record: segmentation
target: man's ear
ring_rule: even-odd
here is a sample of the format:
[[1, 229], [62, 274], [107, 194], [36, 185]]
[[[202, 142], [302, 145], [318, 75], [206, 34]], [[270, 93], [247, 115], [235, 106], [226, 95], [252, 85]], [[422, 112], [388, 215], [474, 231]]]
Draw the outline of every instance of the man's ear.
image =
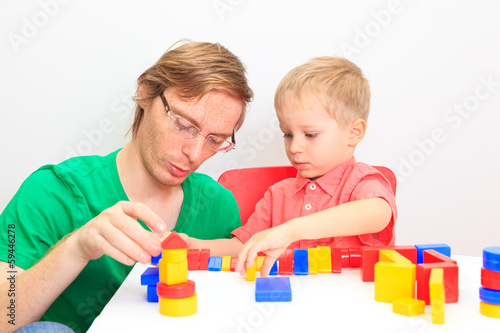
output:
[[356, 119], [358, 120], [353, 121], [350, 126], [349, 141], [349, 145], [351, 146], [355, 146], [364, 138], [366, 131], [367, 124], [365, 120], [361, 119]]
[[145, 107], [148, 103], [149, 102], [148, 99], [149, 93], [148, 95], [147, 87], [144, 83], [140, 83], [137, 90], [135, 98], [136, 102], [144, 109]]

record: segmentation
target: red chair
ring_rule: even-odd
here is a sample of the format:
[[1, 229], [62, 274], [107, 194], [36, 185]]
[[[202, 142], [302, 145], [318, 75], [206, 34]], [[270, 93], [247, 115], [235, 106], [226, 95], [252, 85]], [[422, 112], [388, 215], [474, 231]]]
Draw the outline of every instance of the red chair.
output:
[[[260, 199], [263, 198], [265, 191], [272, 185], [284, 179], [296, 176], [297, 170], [292, 166], [274, 166], [270, 167], [262, 167], [235, 169], [225, 171], [218, 179], [219, 183], [232, 192], [238, 204], [242, 223], [244, 225], [255, 209], [255, 206]], [[389, 168], [380, 166], [375, 166], [391, 183], [394, 194], [396, 193], [396, 188], [397, 180], [395, 175]]]

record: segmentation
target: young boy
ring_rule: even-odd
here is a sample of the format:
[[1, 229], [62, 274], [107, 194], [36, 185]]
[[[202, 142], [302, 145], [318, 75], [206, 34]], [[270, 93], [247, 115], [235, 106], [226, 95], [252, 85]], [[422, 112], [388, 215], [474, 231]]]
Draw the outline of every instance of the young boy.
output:
[[322, 246], [353, 248], [368, 245], [394, 245], [394, 225], [397, 214], [394, 194], [388, 180], [376, 169], [364, 163], [356, 162], [353, 156], [355, 148], [365, 135], [369, 110], [370, 95], [369, 84], [358, 67], [347, 59], [335, 57], [320, 57], [313, 59], [290, 71], [280, 82], [275, 95], [275, 108], [284, 137], [286, 154], [291, 164], [299, 170], [297, 177], [284, 180], [270, 187], [245, 225], [233, 231], [232, 235], [245, 244], [240, 253], [236, 270], [243, 274], [245, 263], [252, 264], [260, 251], [266, 255], [261, 271], [261, 276], [267, 276], [274, 262], [286, 248], [307, 248]]
[[266, 255], [261, 271], [261, 276], [267, 276], [274, 262], [286, 248], [307, 248], [322, 246], [353, 248], [368, 245], [394, 245], [394, 224], [397, 216], [395, 200], [389, 181], [378, 171], [367, 164], [356, 162], [353, 156], [355, 148], [365, 135], [370, 99], [369, 85], [358, 66], [343, 58], [331, 57], [315, 58], [292, 70], [281, 80], [275, 95], [275, 108], [284, 137], [285, 147], [288, 159], [298, 171], [296, 178], [289, 178], [271, 186], [256, 206], [256, 210], [245, 225], [232, 232], [233, 239], [207, 240], [189, 239], [190, 247], [211, 249], [215, 255], [232, 255], [240, 253], [236, 270], [243, 274], [245, 263], [252, 264], [260, 251]]

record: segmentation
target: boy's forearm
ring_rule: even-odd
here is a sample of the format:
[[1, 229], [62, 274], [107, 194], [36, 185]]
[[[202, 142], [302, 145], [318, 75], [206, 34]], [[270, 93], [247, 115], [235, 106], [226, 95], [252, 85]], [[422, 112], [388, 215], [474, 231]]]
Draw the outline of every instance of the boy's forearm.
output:
[[384, 229], [390, 221], [392, 215], [392, 211], [389, 205], [384, 199], [378, 198], [368, 199], [350, 202], [326, 209], [322, 211], [306, 216], [297, 218], [288, 222], [293, 235], [293, 241], [304, 239], [314, 239], [332, 237], [350, 236], [364, 234], [375, 233]]
[[210, 249], [210, 256], [237, 256], [243, 247], [243, 244], [238, 238], [234, 237], [231, 239], [225, 239], [203, 240], [194, 238], [190, 238], [190, 248], [203, 249]]

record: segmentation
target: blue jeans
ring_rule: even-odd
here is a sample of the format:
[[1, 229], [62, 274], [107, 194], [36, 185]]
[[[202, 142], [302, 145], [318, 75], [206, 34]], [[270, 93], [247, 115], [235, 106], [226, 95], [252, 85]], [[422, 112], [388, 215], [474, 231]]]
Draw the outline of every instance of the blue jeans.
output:
[[28, 325], [16, 331], [16, 333], [74, 333], [74, 331], [67, 326], [54, 322], [42, 321], [40, 322], [36, 322]]

